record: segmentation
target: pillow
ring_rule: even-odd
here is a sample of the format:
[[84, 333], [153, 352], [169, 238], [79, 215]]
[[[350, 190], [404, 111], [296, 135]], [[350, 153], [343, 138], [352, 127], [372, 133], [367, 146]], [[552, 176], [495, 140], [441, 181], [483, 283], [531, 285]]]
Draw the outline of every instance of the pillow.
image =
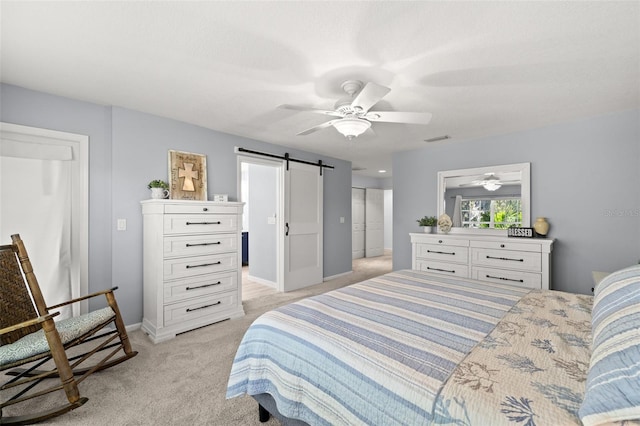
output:
[[586, 385], [585, 397], [579, 411], [579, 415], [585, 426], [589, 426], [618, 421], [640, 419], [640, 264], [614, 272], [606, 277], [596, 286], [592, 314], [592, 351]]

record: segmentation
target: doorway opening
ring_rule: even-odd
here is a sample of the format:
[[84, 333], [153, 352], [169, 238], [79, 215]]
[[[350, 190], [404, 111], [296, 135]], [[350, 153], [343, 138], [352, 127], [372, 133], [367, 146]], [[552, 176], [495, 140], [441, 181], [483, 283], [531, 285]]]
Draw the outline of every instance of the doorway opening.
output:
[[392, 215], [393, 207], [392, 190], [352, 187], [352, 259], [368, 258], [391, 254], [392, 248]]
[[[29, 248], [29, 254], [42, 286], [44, 297], [50, 305], [88, 294], [88, 136], [5, 123], [0, 123], [0, 192], [2, 196], [2, 206], [0, 210], [0, 236], [6, 244], [10, 234], [19, 234]], [[61, 311], [61, 318], [79, 315], [88, 311], [87, 300]]]
[[278, 233], [281, 213], [281, 184], [282, 162], [269, 160], [247, 156], [238, 156], [239, 180], [239, 201], [244, 202], [242, 230], [242, 294], [243, 300], [254, 298], [281, 290], [280, 255], [281, 251]]

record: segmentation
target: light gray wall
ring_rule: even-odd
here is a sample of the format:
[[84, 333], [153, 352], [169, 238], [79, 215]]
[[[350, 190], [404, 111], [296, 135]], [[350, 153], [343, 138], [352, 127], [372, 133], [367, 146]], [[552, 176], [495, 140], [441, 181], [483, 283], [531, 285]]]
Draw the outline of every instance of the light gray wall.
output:
[[352, 177], [352, 186], [359, 188], [389, 189], [393, 188], [393, 177], [379, 178], [364, 176], [353, 174]]
[[249, 274], [254, 277], [276, 283], [277, 277], [277, 241], [276, 224], [268, 224], [268, 217], [272, 217], [277, 211], [276, 187], [277, 183], [277, 169], [273, 167], [254, 164], [249, 164], [249, 191]]
[[[336, 168], [324, 171], [324, 277], [331, 276], [351, 271], [351, 162], [235, 136], [164, 118], [116, 107], [107, 107], [48, 94], [1, 83], [0, 88], [0, 121], [88, 135], [90, 156], [89, 257], [89, 291], [97, 291], [115, 285], [120, 287], [117, 297], [126, 324], [139, 323], [142, 318], [142, 219], [139, 201], [150, 197], [146, 184], [153, 179], [167, 179], [167, 150], [172, 149], [207, 154], [208, 184], [208, 195], [216, 193], [229, 194], [230, 200], [237, 200], [237, 180], [235, 146], [282, 155], [288, 151], [292, 157], [315, 162], [319, 160]], [[127, 219], [127, 231], [116, 231], [115, 221], [120, 218]], [[99, 302], [93, 302], [90, 307], [94, 309]], [[344, 223], [340, 223], [340, 217], [345, 217]]]
[[393, 158], [394, 221], [393, 266], [396, 270], [411, 267], [411, 248], [408, 233], [420, 232], [415, 221], [427, 213], [436, 212], [437, 171], [526, 162], [531, 162], [531, 216], [546, 216], [551, 226], [548, 237], [555, 238], [553, 257], [553, 287], [559, 290], [588, 294], [593, 286], [591, 271], [612, 271], [638, 262], [640, 253], [640, 111], [633, 110], [516, 133], [468, 141], [450, 141], [431, 144], [418, 150], [396, 153]]

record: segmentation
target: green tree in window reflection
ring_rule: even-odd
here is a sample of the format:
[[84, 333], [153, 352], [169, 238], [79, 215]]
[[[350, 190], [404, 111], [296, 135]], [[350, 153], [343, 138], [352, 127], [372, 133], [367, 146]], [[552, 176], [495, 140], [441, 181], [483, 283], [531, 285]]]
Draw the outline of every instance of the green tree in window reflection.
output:
[[521, 226], [522, 222], [522, 211], [520, 199], [514, 198], [484, 199], [476, 199], [464, 199], [461, 204], [462, 222], [463, 227], [505, 229], [511, 226]]

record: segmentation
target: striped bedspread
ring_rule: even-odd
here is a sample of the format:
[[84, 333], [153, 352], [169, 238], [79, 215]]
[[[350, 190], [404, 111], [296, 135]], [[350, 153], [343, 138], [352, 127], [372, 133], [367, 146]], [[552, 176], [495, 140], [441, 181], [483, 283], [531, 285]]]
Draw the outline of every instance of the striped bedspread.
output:
[[267, 313], [258, 318], [247, 331], [239, 347], [231, 370], [226, 398], [267, 393], [274, 397], [279, 411], [285, 416], [302, 420], [310, 424], [353, 425], [412, 425], [429, 424], [433, 418], [433, 406], [443, 384], [475, 345], [493, 330], [498, 322], [529, 289], [520, 289], [504, 285], [442, 277], [411, 270], [404, 270], [391, 273], [318, 296], [287, 305]]

